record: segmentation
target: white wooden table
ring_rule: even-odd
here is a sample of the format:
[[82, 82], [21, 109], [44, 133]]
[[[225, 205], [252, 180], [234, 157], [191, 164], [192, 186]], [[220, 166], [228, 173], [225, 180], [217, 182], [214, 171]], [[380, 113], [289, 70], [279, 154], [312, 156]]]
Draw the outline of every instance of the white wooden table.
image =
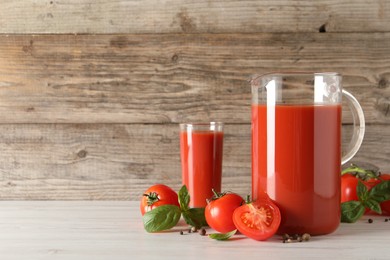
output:
[[365, 217], [356, 224], [342, 224], [336, 232], [330, 235], [311, 238], [310, 242], [294, 243], [282, 243], [279, 237], [275, 237], [265, 242], [258, 242], [237, 234], [231, 241], [216, 241], [196, 233], [180, 235], [179, 231], [186, 228], [184, 222], [170, 232], [151, 234], [144, 231], [138, 206], [138, 202], [119, 201], [0, 201], [0, 260], [16, 259], [20, 260], [29, 259], [105, 259], [109, 260], [118, 259], [271, 259], [368, 259], [373, 260], [390, 259], [390, 221], [385, 223], [383, 216], [369, 216], [375, 221], [370, 225]]

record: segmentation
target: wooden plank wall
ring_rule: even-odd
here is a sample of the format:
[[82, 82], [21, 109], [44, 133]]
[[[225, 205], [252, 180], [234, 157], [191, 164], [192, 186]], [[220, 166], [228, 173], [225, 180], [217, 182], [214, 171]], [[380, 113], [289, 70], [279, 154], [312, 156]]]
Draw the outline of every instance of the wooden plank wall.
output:
[[[142, 192], [153, 183], [161, 182], [178, 189], [181, 184], [178, 133], [178, 122], [220, 120], [226, 123], [223, 170], [223, 188], [245, 195], [250, 192], [250, 89], [247, 81], [251, 74], [285, 70], [322, 71], [336, 71], [344, 74], [344, 87], [356, 95], [365, 112], [367, 125], [365, 140], [355, 160], [374, 163], [384, 171], [390, 172], [390, 1], [382, 0], [367, 1], [363, 0], [347, 1], [326, 0], [312, 1], [251, 1], [127, 0], [95, 1], [89, 0], [5, 1], [1, 2], [0, 17], [0, 200], [137, 200]], [[346, 111], [343, 129], [346, 137], [351, 129], [351, 117]]]

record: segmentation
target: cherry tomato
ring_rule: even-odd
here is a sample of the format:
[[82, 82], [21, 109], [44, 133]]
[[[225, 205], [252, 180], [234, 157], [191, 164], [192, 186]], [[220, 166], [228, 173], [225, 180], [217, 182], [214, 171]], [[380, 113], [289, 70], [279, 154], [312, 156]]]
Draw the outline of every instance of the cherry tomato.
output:
[[[353, 200], [358, 201], [359, 199], [357, 195], [357, 191], [356, 189], [358, 182], [359, 178], [356, 177], [351, 174], [348, 173], [341, 176], [341, 202], [345, 202]], [[369, 190], [371, 189], [379, 183], [385, 180], [390, 180], [390, 174], [381, 174], [379, 178], [371, 178], [362, 182], [367, 188]], [[385, 215], [389, 215], [390, 213], [390, 201], [385, 201], [380, 204], [383, 212], [382, 214]], [[365, 213], [371, 214], [375, 214], [374, 212], [369, 209], [366, 209]]]
[[226, 233], [235, 230], [236, 228], [233, 221], [233, 213], [235, 209], [242, 205], [244, 201], [242, 197], [234, 193], [226, 193], [228, 194], [223, 194], [215, 199], [209, 202], [205, 209], [205, 217], [207, 222], [210, 227], [217, 231], [222, 233]]
[[341, 176], [341, 202], [354, 201], [358, 201], [357, 190], [358, 180], [360, 180], [356, 177], [350, 174], [345, 174]]
[[169, 187], [165, 185], [161, 184], [157, 184], [148, 188], [144, 193], [141, 199], [140, 206], [140, 210], [142, 215], [143, 215], [147, 212], [159, 206], [166, 205], [168, 204], [173, 205], [180, 206], [178, 200], [178, 196], [176, 192]]
[[276, 233], [281, 221], [281, 216], [279, 208], [271, 201], [265, 193], [266, 197], [258, 199], [254, 202], [241, 206], [234, 211], [233, 218], [234, 223], [238, 230], [243, 234], [253, 239], [261, 241], [268, 239]]

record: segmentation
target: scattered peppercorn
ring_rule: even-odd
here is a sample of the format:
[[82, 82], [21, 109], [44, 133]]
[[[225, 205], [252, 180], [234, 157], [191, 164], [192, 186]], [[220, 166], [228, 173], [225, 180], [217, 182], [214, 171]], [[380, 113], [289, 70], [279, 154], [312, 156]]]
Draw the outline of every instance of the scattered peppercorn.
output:
[[368, 223], [373, 223], [373, 219], [369, 218], [368, 221]]
[[199, 230], [197, 228], [193, 226], [191, 229], [192, 232], [197, 232]]
[[311, 237], [310, 234], [306, 233], [302, 234], [304, 235], [294, 234], [295, 235], [283, 234], [282, 237], [282, 242], [285, 243], [291, 243], [298, 242], [309, 241]]
[[311, 237], [310, 234], [306, 233], [305, 232], [302, 236], [303, 241], [309, 241]]
[[206, 230], [203, 228], [201, 228], [199, 232], [201, 236], [205, 236], [206, 234]]
[[188, 233], [191, 233], [192, 231], [191, 227], [189, 230], [188, 228]]
[[180, 231], [180, 235], [184, 235], [184, 232], [182, 231]]
[[385, 221], [386, 222], [388, 222], [390, 220], [386, 218]]

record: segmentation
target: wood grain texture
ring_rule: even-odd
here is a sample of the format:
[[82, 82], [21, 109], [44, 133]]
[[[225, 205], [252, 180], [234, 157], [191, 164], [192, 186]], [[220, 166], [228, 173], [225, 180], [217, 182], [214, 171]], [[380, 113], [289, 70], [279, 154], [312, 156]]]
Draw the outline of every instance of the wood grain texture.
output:
[[281, 32], [316, 32], [320, 30], [330, 32], [390, 32], [390, 2], [385, 0], [376, 0], [368, 1], [362, 0], [348, 1], [326, 0], [313, 1], [307, 0], [302, 1], [276, 0], [257, 1], [253, 0], [241, 1], [213, 1], [171, 0], [167, 1], [153, 0], [140, 1], [136, 0], [112, 0], [108, 1], [78, 0], [16, 1], [6, 0], [1, 2], [0, 17], [0, 33], [85, 33], [89, 34], [104, 33], [228, 33]]
[[[337, 71], [344, 75], [344, 87], [352, 92], [362, 104], [368, 123], [390, 124], [390, 33], [374, 33], [368, 34], [352, 33], [344, 34], [330, 33], [262, 34], [211, 34], [115, 35], [0, 35], [0, 123], [176, 123], [184, 121], [218, 120], [230, 123], [250, 123], [250, 87], [248, 81], [250, 75], [272, 71], [294, 70], [311, 71]], [[350, 115], [345, 122], [351, 123]]]
[[[153, 183], [164, 183], [179, 191], [181, 184], [181, 178], [178, 125], [172, 124], [59, 124], [1, 124], [0, 129], [0, 177], [0, 200], [17, 200], [21, 198], [31, 200], [138, 200], [140, 195]], [[223, 171], [223, 189], [237, 192], [244, 196], [251, 192], [251, 148], [250, 125], [240, 125], [232, 124], [225, 127]], [[360, 150], [354, 160], [374, 163], [383, 170], [389, 172], [390, 149], [388, 145], [382, 145], [390, 141], [390, 125], [368, 126], [366, 137]], [[350, 132], [351, 126], [344, 126], [345, 134]]]
[[[87, 259], [102, 260], [118, 260], [139, 259], [143, 260], [156, 259], [192, 260], [213, 258], [230, 260], [243, 258], [247, 259], [257, 255], [266, 255], [270, 259], [366, 259], [387, 260], [390, 250], [388, 246], [390, 239], [388, 228], [389, 223], [384, 222], [385, 216], [364, 216], [354, 224], [341, 223], [339, 227], [334, 233], [324, 236], [312, 237], [309, 242], [301, 243], [282, 243], [280, 236], [276, 235], [264, 242], [256, 241], [237, 233], [231, 240], [223, 242], [214, 240], [196, 233], [188, 234], [188, 226], [182, 221], [172, 230], [160, 233], [151, 234], [146, 232], [143, 227], [138, 202], [119, 201], [13, 201], [0, 201], [0, 225], [1, 229], [0, 236], [0, 254], [4, 260], [29, 260], [33, 259], [48, 260], [56, 259], [67, 260], [83, 260]], [[373, 219], [373, 224], [366, 223], [369, 217]], [[214, 233], [214, 230], [207, 228], [207, 234]], [[183, 231], [184, 235], [180, 236], [178, 231]]]
[[[335, 0], [303, 1], [276, 0], [254, 1], [126, 0], [75, 0], [19, 1], [3, 0], [0, 11], [0, 199], [68, 199], [137, 200], [140, 193], [153, 183], [162, 182], [179, 189], [180, 183], [180, 167], [177, 132], [179, 122], [220, 120], [227, 123], [224, 163], [224, 186], [244, 195], [250, 192], [250, 105], [251, 95], [248, 80], [251, 75], [283, 70], [320, 71], [335, 71], [344, 74], [344, 87], [355, 95], [361, 104], [365, 113], [367, 125], [366, 137], [356, 159], [376, 164], [385, 171], [390, 171], [390, 1], [382, 0], [339, 1]], [[344, 109], [344, 129], [349, 133], [352, 121], [351, 115]]]

